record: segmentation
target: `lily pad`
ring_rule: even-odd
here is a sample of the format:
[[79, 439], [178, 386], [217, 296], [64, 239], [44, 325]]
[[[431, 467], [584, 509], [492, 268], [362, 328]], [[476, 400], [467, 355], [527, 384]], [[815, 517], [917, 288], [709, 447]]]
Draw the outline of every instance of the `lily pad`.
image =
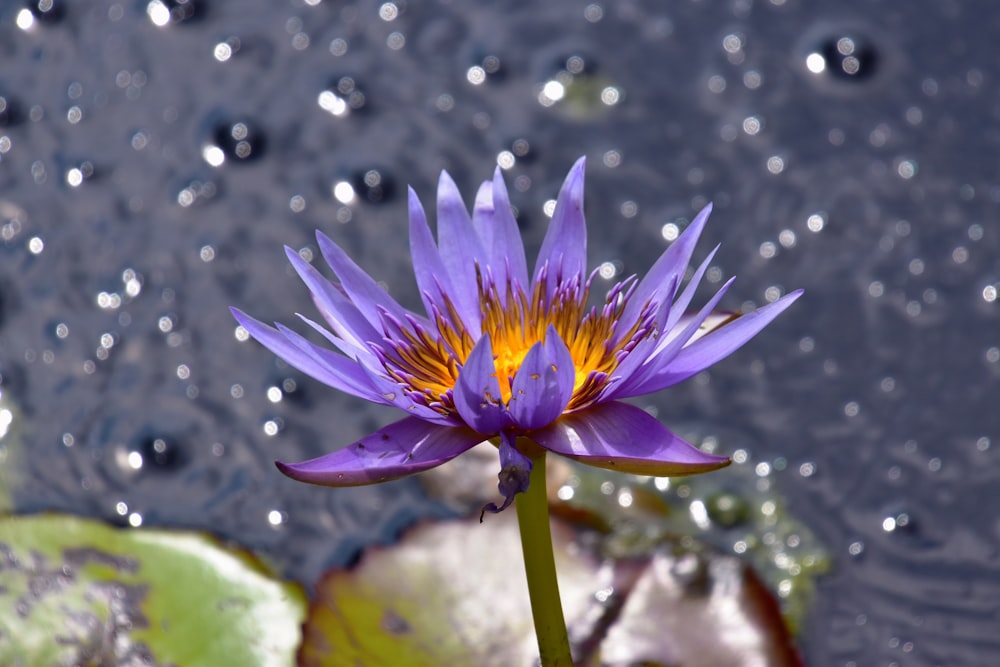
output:
[[[482, 525], [476, 520], [424, 524], [409, 532], [397, 546], [369, 549], [355, 569], [330, 571], [322, 580], [304, 628], [304, 643], [299, 657], [302, 667], [371, 665], [416, 666], [467, 665], [506, 667], [531, 664], [537, 654], [515, 513], [510, 511], [488, 518]], [[593, 592], [590, 585], [598, 565], [586, 557], [562, 547], [555, 554], [564, 606], [569, 618], [582, 612]], [[552, 538], [564, 547], [572, 537], [566, 528], [557, 528]]]
[[[788, 473], [785, 459], [754, 460], [746, 450], [736, 448], [733, 465], [717, 473], [681, 478], [656, 478], [636, 476], [586, 466], [555, 456], [547, 457], [550, 511], [576, 527], [589, 527], [604, 534], [603, 553], [610, 557], [647, 556], [659, 545], [677, 543], [690, 550], [701, 544], [737, 556], [756, 570], [770, 591], [777, 595], [786, 624], [794, 633], [803, 621], [814, 597], [815, 580], [831, 569], [830, 554], [806, 524], [798, 520], [778, 492], [780, 477]], [[448, 463], [420, 475], [429, 494], [459, 512], [477, 512], [483, 504], [496, 498], [496, 448], [488, 444], [475, 448]], [[719, 438], [688, 429], [680, 434], [709, 451], [719, 450]]]
[[42, 665], [181, 665], [188, 667], [230, 665], [253, 666], [291, 665], [301, 637], [300, 624], [305, 612], [305, 599], [300, 587], [275, 580], [255, 558], [243, 552], [223, 548], [216, 539], [203, 534], [144, 529], [119, 529], [94, 521], [61, 515], [11, 516], [0, 519], [0, 664], [11, 667]]
[[794, 667], [802, 664], [783, 622], [778, 604], [749, 567], [737, 557], [708, 552], [673, 554], [660, 550], [646, 563], [627, 595], [620, 612], [600, 644], [599, 658], [587, 664], [596, 665], [665, 665], [681, 667], [746, 667], [764, 665], [771, 667]]
[[[355, 568], [333, 570], [322, 579], [304, 628], [304, 641], [299, 657], [302, 667], [332, 667], [365, 664], [407, 667], [451, 665], [512, 666], [537, 664], [537, 654], [514, 512], [504, 512], [480, 524], [477, 519], [420, 525], [406, 534], [396, 546], [368, 550]], [[747, 667], [751, 665], [791, 666], [800, 664], [773, 597], [739, 559], [704, 551], [676, 553], [661, 548], [650, 557], [600, 561], [590, 554], [591, 532], [580, 538], [568, 525], [555, 521], [553, 531], [560, 587], [577, 666], [660, 664], [675, 667]]]

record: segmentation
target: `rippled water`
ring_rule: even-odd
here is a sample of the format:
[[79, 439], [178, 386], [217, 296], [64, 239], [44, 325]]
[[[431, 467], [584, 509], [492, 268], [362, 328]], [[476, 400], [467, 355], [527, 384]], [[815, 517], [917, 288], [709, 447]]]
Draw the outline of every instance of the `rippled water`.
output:
[[791, 511], [814, 528], [836, 558], [801, 637], [808, 665], [994, 665], [1000, 662], [1000, 559], [996, 399], [1000, 365], [997, 94], [992, 15], [958, 2], [708, 2], [394, 3], [308, 1], [54, 2], [0, 5], [0, 386], [15, 423], [0, 443], [17, 510], [61, 509], [127, 524], [204, 527], [259, 549], [285, 572], [306, 581], [373, 540], [387, 540], [416, 517], [439, 511], [413, 482], [333, 492], [294, 484], [274, 471], [271, 460], [306, 458], [351, 441], [393, 418], [279, 366], [259, 345], [237, 341], [228, 304], [274, 320], [312, 307], [281, 253], [281, 244], [315, 251], [312, 231], [322, 227], [407, 304], [419, 304], [407, 261], [404, 197], [407, 183], [430, 203], [438, 170], [446, 167], [470, 196], [496, 160], [505, 166], [528, 245], [537, 248], [545, 228], [545, 208], [575, 156], [587, 154], [591, 263], [610, 277], [644, 271], [695, 210], [711, 199], [717, 207], [700, 252], [724, 242], [706, 286], [739, 275], [727, 306], [764, 302], [799, 286], [808, 294], [763, 336], [714, 370], [648, 401], [662, 420], [704, 424], [764, 461], [783, 457], [795, 473], [779, 479]]

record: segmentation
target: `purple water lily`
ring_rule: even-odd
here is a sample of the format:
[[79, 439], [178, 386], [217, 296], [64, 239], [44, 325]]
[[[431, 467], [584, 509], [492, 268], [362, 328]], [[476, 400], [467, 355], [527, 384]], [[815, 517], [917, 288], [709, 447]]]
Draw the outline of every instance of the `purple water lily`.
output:
[[595, 466], [645, 475], [670, 476], [704, 472], [728, 465], [729, 459], [702, 452], [675, 435], [643, 410], [620, 400], [667, 388], [696, 374], [738, 349], [782, 312], [802, 293], [798, 290], [751, 313], [722, 319], [712, 313], [732, 283], [731, 279], [695, 314], [684, 314], [716, 250], [703, 261], [682, 291], [680, 285], [712, 206], [705, 207], [641, 280], [632, 276], [612, 288], [599, 308], [586, 305], [596, 273], [586, 274], [586, 233], [583, 206], [584, 162], [582, 158], [571, 169], [561, 189], [551, 221], [530, 278], [525, 252], [500, 170], [479, 188], [471, 218], [451, 177], [443, 172], [438, 185], [436, 243], [417, 195], [409, 190], [409, 233], [414, 269], [426, 316], [403, 308], [327, 236], [317, 232], [318, 246], [338, 281], [330, 281], [287, 246], [286, 256], [309, 289], [327, 327], [299, 315], [336, 349], [314, 344], [280, 323], [273, 328], [233, 308], [235, 318], [254, 338], [293, 367], [334, 388], [372, 402], [401, 408], [407, 416], [344, 448], [302, 463], [276, 463], [282, 472], [299, 481], [332, 486], [362, 485], [391, 480], [437, 466], [489, 439], [499, 447], [501, 506], [489, 505], [490, 511], [502, 511], [527, 485], [533, 462], [546, 450]]

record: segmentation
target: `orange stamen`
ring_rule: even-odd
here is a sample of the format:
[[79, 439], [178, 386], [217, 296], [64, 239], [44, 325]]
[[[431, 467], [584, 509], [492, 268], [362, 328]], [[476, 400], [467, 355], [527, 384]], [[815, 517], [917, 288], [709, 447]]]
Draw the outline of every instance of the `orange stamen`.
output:
[[[510, 401], [512, 382], [529, 350], [544, 339], [546, 330], [552, 325], [571, 353], [575, 370], [574, 391], [566, 411], [582, 409], [595, 401], [622, 359], [640, 338], [657, 334], [650, 329], [648, 316], [641, 317], [623, 334], [615, 330], [629, 296], [621, 286], [610, 294], [603, 308], [587, 308], [591, 281], [582, 284], [562, 282], [552, 295], [547, 294], [545, 280], [538, 280], [530, 295], [510, 283], [502, 297], [494, 285], [484, 288], [481, 275], [479, 289], [482, 335], [490, 335], [502, 402]], [[386, 370], [393, 379], [406, 385], [445, 414], [454, 410], [450, 395], [460, 371], [476, 342], [466, 329], [453, 305], [445, 299], [445, 311], [432, 316], [433, 331], [426, 331], [419, 327], [403, 330], [405, 340], [385, 358]]]

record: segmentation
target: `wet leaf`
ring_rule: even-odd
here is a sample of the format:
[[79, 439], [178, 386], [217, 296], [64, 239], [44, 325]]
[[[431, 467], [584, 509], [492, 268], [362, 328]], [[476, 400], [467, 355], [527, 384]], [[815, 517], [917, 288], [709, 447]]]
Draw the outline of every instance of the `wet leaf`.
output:
[[[605, 534], [603, 554], [614, 557], [647, 557], [659, 545], [670, 543], [709, 545], [724, 553], [736, 554], [757, 572], [768, 589], [778, 596], [786, 623], [794, 633], [804, 620], [814, 596], [815, 579], [830, 569], [829, 553], [808, 527], [794, 516], [778, 492], [781, 475], [787, 474], [785, 459], [757, 461], [746, 451], [733, 465], [716, 474], [667, 479], [629, 475], [581, 465], [558, 456], [547, 457], [550, 512], [578, 528], [585, 527]], [[496, 496], [497, 449], [488, 443], [420, 476], [428, 493], [459, 512], [474, 512]], [[695, 429], [677, 431], [690, 442], [711, 446], [712, 451], [733, 451], [737, 448]]]
[[0, 518], [0, 665], [182, 665], [186, 667], [229, 665], [290, 665], [300, 638], [300, 623], [305, 611], [305, 599], [299, 587], [274, 580], [257, 560], [246, 553], [222, 548], [215, 539], [203, 534], [142, 529], [118, 529], [96, 522], [58, 514]]
[[[352, 570], [334, 570], [324, 577], [304, 628], [305, 638], [299, 657], [302, 667], [329, 667], [363, 665], [425, 666], [464, 665], [513, 667], [536, 664], [537, 655], [514, 512], [505, 512], [479, 524], [477, 519], [422, 525], [410, 531], [396, 547], [371, 549]], [[559, 521], [552, 525], [563, 603], [579, 666], [661, 664], [676, 667], [782, 667], [800, 664], [773, 598], [738, 558], [707, 552], [684, 552], [679, 556], [663, 548], [650, 557], [601, 562], [587, 554], [596, 536], [589, 532], [581, 538]]]
[[[482, 525], [476, 520], [425, 524], [409, 532], [397, 546], [369, 550], [354, 570], [332, 570], [321, 582], [304, 629], [304, 642], [299, 663], [305, 667], [370, 665], [417, 666], [466, 665], [506, 667], [531, 664], [537, 655], [515, 513], [511, 511], [488, 516]], [[586, 606], [597, 565], [588, 558], [567, 549], [572, 533], [556, 528], [553, 538], [558, 547], [556, 559], [566, 616], [576, 617]]]
[[791, 667], [802, 665], [784, 625], [778, 605], [750, 568], [735, 557], [708, 553], [685, 553], [677, 556], [659, 550], [647, 564], [632, 587], [617, 619], [600, 645], [600, 657], [592, 665], [624, 666], [647, 664], [686, 667]]

